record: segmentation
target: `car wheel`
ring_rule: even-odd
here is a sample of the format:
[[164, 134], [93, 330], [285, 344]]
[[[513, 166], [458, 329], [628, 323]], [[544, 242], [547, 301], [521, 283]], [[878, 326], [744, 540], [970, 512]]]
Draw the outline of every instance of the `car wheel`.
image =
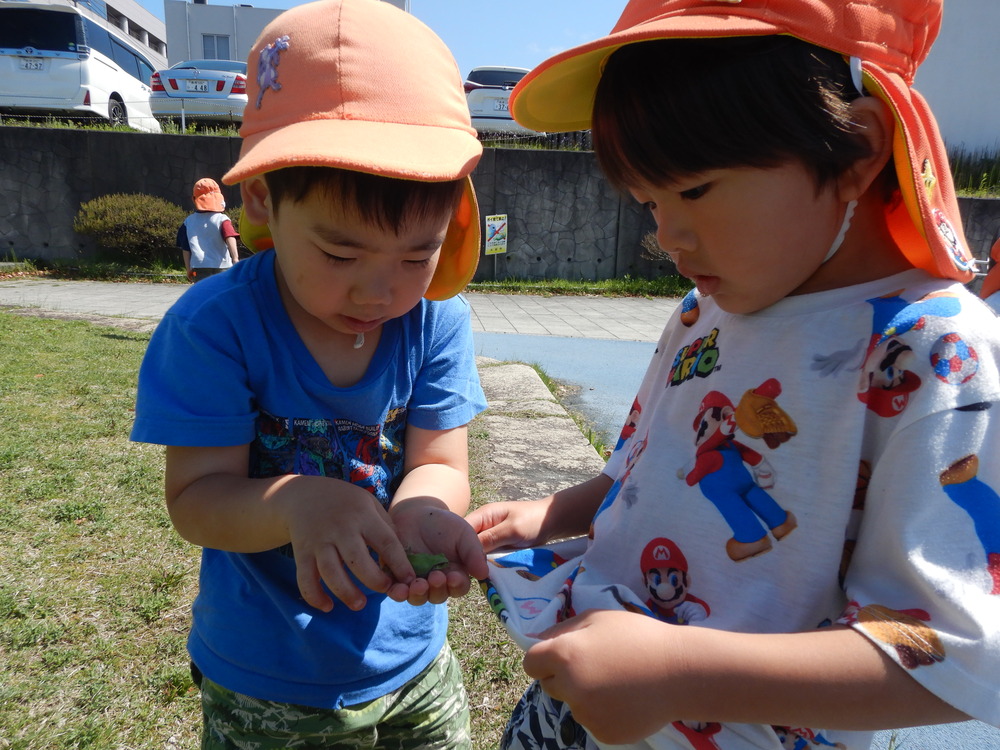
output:
[[112, 126], [124, 126], [128, 124], [127, 112], [124, 104], [120, 98], [112, 96], [109, 101], [108, 109], [109, 111], [108, 118]]

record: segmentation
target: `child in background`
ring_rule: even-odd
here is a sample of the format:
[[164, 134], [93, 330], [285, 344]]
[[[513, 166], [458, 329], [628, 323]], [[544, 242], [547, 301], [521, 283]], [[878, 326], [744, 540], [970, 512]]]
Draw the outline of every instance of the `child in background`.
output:
[[195, 283], [227, 269], [239, 261], [239, 256], [236, 239], [240, 236], [224, 211], [225, 201], [218, 183], [210, 178], [202, 178], [195, 183], [193, 190], [193, 200], [197, 211], [187, 217], [178, 231], [176, 243], [182, 252], [188, 278]]
[[592, 748], [610, 743], [659, 748], [868, 748], [875, 729], [960, 721], [970, 716], [1000, 725], [1000, 425], [998, 421], [1000, 337], [995, 317], [961, 284], [973, 277], [943, 146], [928, 106], [909, 85], [939, 28], [942, 0], [631, 0], [610, 36], [559, 54], [531, 71], [515, 89], [510, 106], [518, 122], [543, 132], [591, 129], [604, 174], [653, 213], [659, 246], [697, 287], [668, 322], [638, 393], [635, 424], [600, 476], [538, 501], [486, 505], [468, 516], [488, 551], [584, 534], [581, 552], [560, 546], [491, 555], [490, 601], [526, 652], [524, 668], [535, 680], [510, 718], [504, 748]]
[[[193, 286], [168, 313], [153, 336], [141, 370], [133, 440], [166, 445], [165, 500], [179, 535], [204, 549], [188, 650], [202, 693], [205, 748], [278, 747], [468, 748], [468, 705], [457, 661], [446, 644], [447, 598], [466, 594], [470, 577], [487, 574], [482, 546], [464, 518], [469, 502], [466, 424], [486, 406], [475, 365], [468, 303], [458, 295], [475, 272], [479, 253], [478, 215], [470, 175], [481, 154], [455, 61], [440, 39], [409, 13], [375, 0], [323, 0], [287, 10], [265, 28], [250, 54], [250, 97], [241, 131], [242, 155], [223, 180], [240, 184], [245, 215], [258, 237], [264, 224], [274, 243], [209, 284]], [[432, 567], [416, 571], [407, 554], [437, 557]]]

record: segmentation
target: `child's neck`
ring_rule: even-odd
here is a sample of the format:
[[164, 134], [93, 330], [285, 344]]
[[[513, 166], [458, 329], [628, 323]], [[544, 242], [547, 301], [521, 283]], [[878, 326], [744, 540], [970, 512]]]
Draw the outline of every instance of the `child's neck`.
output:
[[301, 307], [287, 288], [282, 275], [277, 273], [278, 285], [282, 302], [292, 324], [303, 343], [331, 383], [336, 387], [345, 388], [355, 385], [363, 378], [378, 346], [381, 337], [382, 326], [367, 332], [361, 338], [356, 334], [342, 332], [333, 328]]
[[884, 218], [884, 207], [879, 203], [869, 200], [861, 200], [857, 206], [850, 228], [837, 252], [825, 263], [794, 294], [812, 293], [851, 286], [881, 279], [914, 268], [896, 244], [889, 231]]

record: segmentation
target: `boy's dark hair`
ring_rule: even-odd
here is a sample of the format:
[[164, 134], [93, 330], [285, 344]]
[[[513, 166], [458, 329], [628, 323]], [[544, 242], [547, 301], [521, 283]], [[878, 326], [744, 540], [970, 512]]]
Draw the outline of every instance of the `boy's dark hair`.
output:
[[273, 209], [278, 214], [282, 203], [289, 201], [298, 202], [317, 191], [332, 201], [338, 201], [354, 207], [361, 219], [374, 225], [398, 233], [408, 222], [432, 216], [451, 215], [457, 207], [464, 187], [464, 179], [441, 182], [428, 182], [387, 177], [330, 167], [295, 166], [276, 170], [264, 175], [271, 197]]
[[787, 36], [708, 39], [676, 39], [641, 42], [621, 47], [609, 57], [596, 91], [592, 123], [594, 147], [601, 168], [612, 184], [623, 190], [640, 182], [658, 186], [705, 170], [738, 167], [770, 168], [796, 158], [807, 165], [820, 188], [870, 152], [865, 142], [854, 134], [849, 103], [860, 96], [853, 84], [848, 63], [842, 55]]

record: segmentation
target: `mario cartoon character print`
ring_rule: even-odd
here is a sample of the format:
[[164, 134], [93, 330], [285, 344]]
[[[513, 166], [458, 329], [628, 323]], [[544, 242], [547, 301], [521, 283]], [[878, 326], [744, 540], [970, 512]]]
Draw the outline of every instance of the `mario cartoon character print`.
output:
[[518, 550], [489, 560], [490, 564], [497, 567], [514, 569], [517, 574], [528, 580], [535, 581], [567, 562], [567, 559], [551, 548], [545, 547]]
[[837, 742], [829, 742], [822, 734], [807, 728], [774, 726], [773, 728], [778, 738], [782, 750], [809, 750], [813, 748], [824, 747], [834, 748], [838, 750], [843, 750], [844, 744]]
[[720, 750], [713, 736], [721, 732], [722, 726], [719, 722], [705, 722], [677, 721], [672, 723], [672, 727], [681, 733], [695, 750]]
[[620, 449], [624, 444], [635, 432], [636, 428], [642, 410], [637, 397], [631, 407], [629, 415], [618, 439], [615, 450]]
[[772, 547], [768, 531], [779, 541], [798, 527], [795, 516], [781, 507], [767, 491], [775, 485], [774, 471], [764, 456], [735, 439], [737, 427], [750, 437], [762, 439], [772, 451], [798, 433], [792, 418], [776, 403], [782, 387], [776, 379], [769, 379], [756, 388], [747, 391], [736, 407], [722, 392], [710, 391], [702, 399], [693, 422], [696, 452], [693, 464], [678, 470], [678, 476], [690, 486], [698, 485], [704, 496], [714, 504], [731, 528], [733, 535], [726, 543], [727, 554], [735, 562], [768, 552]]
[[839, 567], [838, 580], [843, 587], [856, 544], [859, 533], [869, 485], [871, 478], [871, 466], [869, 462], [862, 460], [859, 465], [856, 481], [855, 490], [849, 521], [847, 526], [841, 562]]
[[894, 651], [900, 664], [910, 670], [940, 662], [945, 658], [945, 650], [936, 632], [926, 624], [931, 618], [926, 611], [918, 609], [896, 610], [876, 604], [860, 607], [857, 601], [851, 601], [838, 621], [842, 624], [851, 625], [857, 624], [875, 639], [891, 647]]
[[[566, 558], [549, 548], [541, 547], [518, 550], [503, 555], [489, 558], [488, 562], [498, 568], [509, 569], [527, 581], [537, 581], [566, 562]], [[547, 597], [511, 595], [510, 605], [516, 608], [518, 616], [523, 620], [530, 621], [539, 616], [552, 599]], [[497, 594], [497, 602], [502, 605], [493, 583], [487, 579], [480, 583], [495, 612], [500, 618], [505, 623], [510, 614], [502, 607], [493, 606], [493, 597]]]
[[[488, 564], [495, 570], [490, 577], [479, 581], [480, 587], [494, 612], [510, 633], [514, 641], [527, 650], [536, 639], [533, 622], [545, 611], [555, 608], [556, 622], [575, 615], [572, 605], [572, 587], [577, 576], [585, 570], [579, 558], [586, 546], [583, 538], [574, 538], [535, 548], [496, 551], [488, 556]], [[531, 585], [549, 576], [552, 584]]]
[[939, 480], [944, 491], [951, 500], [968, 513], [973, 522], [976, 534], [983, 545], [986, 555], [986, 569], [990, 579], [991, 595], [1000, 595], [1000, 498], [994, 490], [978, 478], [979, 458], [975, 455], [969, 455], [960, 459], [940, 473]]
[[640, 563], [644, 586], [649, 597], [645, 603], [653, 617], [672, 624], [687, 624], [704, 620], [710, 615], [710, 609], [707, 603], [690, 593], [690, 578], [688, 561], [678, 546], [670, 539], [659, 537], [651, 540], [643, 550]]
[[625, 470], [612, 484], [594, 515], [591, 521], [588, 533], [588, 538], [593, 539], [594, 535], [594, 524], [597, 518], [614, 503], [617, 498], [621, 495], [627, 507], [631, 507], [635, 502], [636, 491], [634, 486], [625, 487], [638, 460], [647, 447], [648, 434], [641, 439], [634, 440], [627, 457]]
[[906, 332], [923, 328], [929, 316], [945, 318], [957, 315], [961, 304], [954, 295], [946, 293], [931, 294], [915, 302], [908, 302], [897, 293], [868, 300], [873, 309], [873, 332], [870, 338], [861, 370], [858, 397], [872, 411], [880, 416], [889, 418], [900, 414], [909, 403], [909, 395], [920, 387], [922, 381], [913, 371], [915, 356], [911, 347], [904, 342]]

